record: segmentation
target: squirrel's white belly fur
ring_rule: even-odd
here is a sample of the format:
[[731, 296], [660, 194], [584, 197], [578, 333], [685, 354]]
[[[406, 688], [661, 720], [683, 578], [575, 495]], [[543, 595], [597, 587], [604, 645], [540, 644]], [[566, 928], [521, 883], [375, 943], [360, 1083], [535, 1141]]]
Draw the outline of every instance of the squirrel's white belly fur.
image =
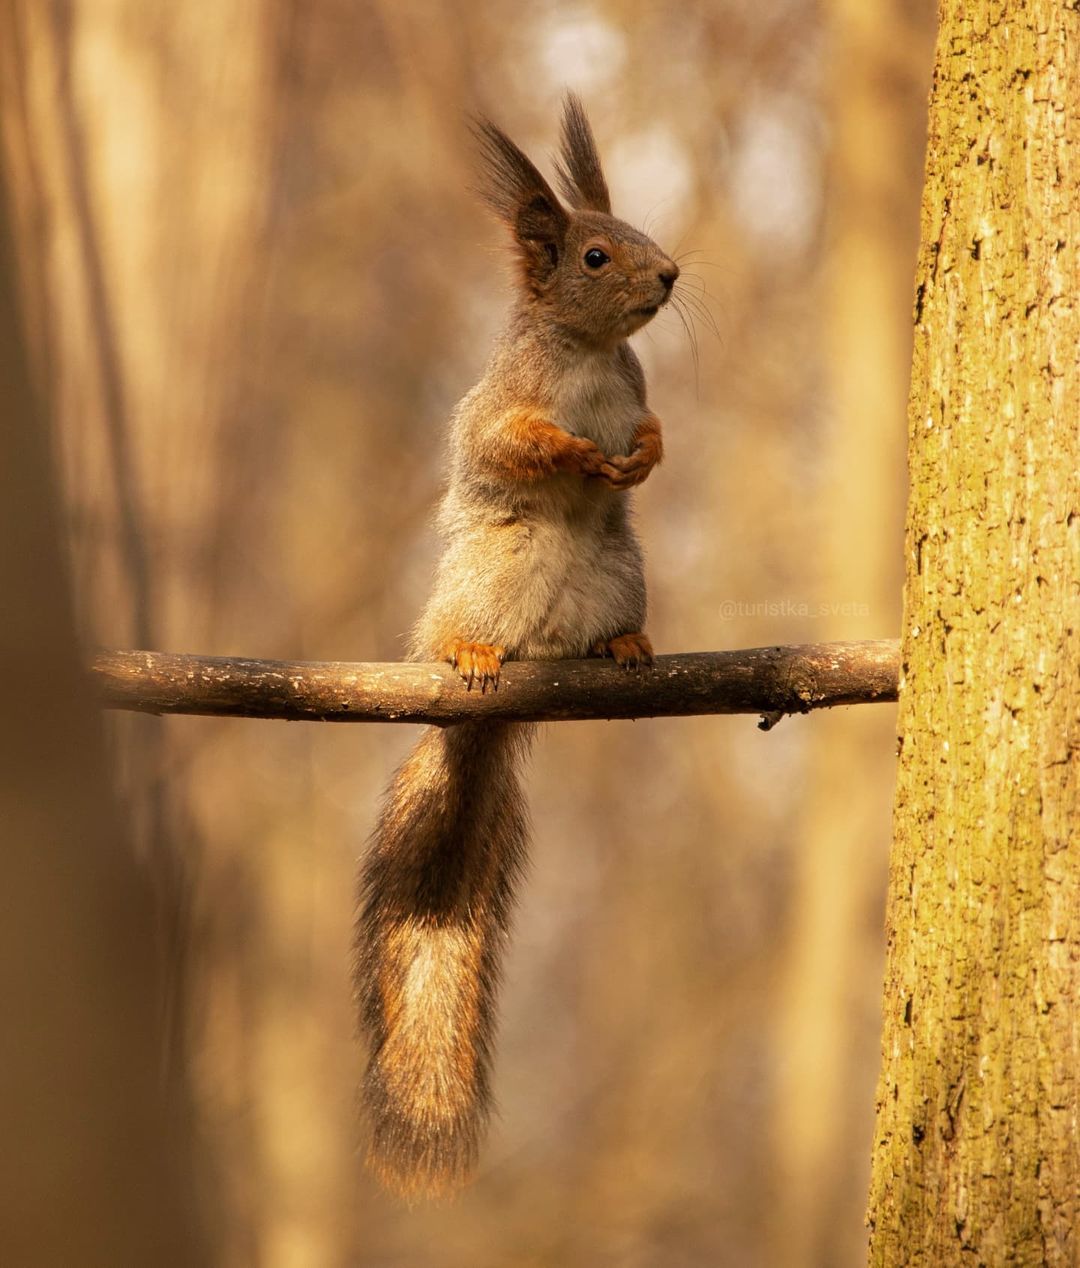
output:
[[[644, 626], [645, 594], [641, 551], [628, 521], [629, 494], [574, 474], [556, 474], [509, 492], [487, 486], [478, 497], [456, 469], [440, 509], [439, 524], [446, 543], [431, 601], [414, 630], [412, 653], [417, 658], [437, 658], [442, 630], [454, 629], [463, 640], [499, 645], [514, 660], [585, 657], [597, 642]], [[605, 453], [626, 454], [646, 410], [609, 354], [584, 352], [562, 373], [546, 404], [553, 422], [574, 435], [593, 440]]]
[[453, 626], [464, 640], [499, 644], [515, 659], [575, 658], [587, 655], [596, 642], [643, 625], [645, 600], [641, 552], [627, 522], [625, 495], [561, 474], [541, 483], [528, 499], [501, 514], [470, 504], [451, 489], [443, 505], [441, 519], [447, 541], [439, 566], [433, 600], [421, 617], [414, 636], [414, 654], [422, 658], [436, 655], [430, 633]]
[[630, 449], [633, 435], [645, 412], [611, 355], [606, 353], [584, 352], [576, 363], [562, 373], [551, 404], [552, 419], [572, 434], [590, 439], [607, 454], [626, 454]]
[[[537, 492], [531, 537], [529, 595], [521, 610], [532, 628], [522, 631], [524, 646], [518, 655], [527, 658], [585, 656], [596, 642], [644, 625], [644, 585], [641, 554], [627, 521], [629, 496], [571, 475], [547, 480]], [[563, 379], [553, 402], [552, 419], [573, 434], [592, 440], [606, 453], [625, 454], [632, 448], [632, 436], [645, 413], [609, 360], [588, 356]]]

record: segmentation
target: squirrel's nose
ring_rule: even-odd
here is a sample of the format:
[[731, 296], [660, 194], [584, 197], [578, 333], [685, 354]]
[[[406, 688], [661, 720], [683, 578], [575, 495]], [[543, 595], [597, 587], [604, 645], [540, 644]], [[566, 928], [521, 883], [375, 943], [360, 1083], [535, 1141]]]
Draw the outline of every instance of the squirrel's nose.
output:
[[680, 269], [672, 262], [658, 273], [658, 279], [664, 287], [666, 291], [670, 292], [679, 275]]

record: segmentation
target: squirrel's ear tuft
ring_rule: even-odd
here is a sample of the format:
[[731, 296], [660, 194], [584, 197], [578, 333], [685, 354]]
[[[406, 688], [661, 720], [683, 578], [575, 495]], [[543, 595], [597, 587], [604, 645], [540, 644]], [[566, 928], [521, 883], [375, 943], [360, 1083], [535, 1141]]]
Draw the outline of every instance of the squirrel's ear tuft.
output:
[[589, 209], [611, 215], [610, 195], [602, 169], [594, 137], [582, 102], [576, 94], [568, 93], [565, 99], [560, 160], [557, 164], [557, 174], [563, 195], [574, 209]]
[[510, 226], [521, 251], [527, 278], [534, 283], [542, 283], [548, 279], [561, 258], [568, 221], [567, 213], [547, 182], [532, 162], [504, 132], [486, 118], [478, 117], [473, 120], [473, 132], [478, 147], [481, 171], [481, 181], [478, 191], [499, 218]]

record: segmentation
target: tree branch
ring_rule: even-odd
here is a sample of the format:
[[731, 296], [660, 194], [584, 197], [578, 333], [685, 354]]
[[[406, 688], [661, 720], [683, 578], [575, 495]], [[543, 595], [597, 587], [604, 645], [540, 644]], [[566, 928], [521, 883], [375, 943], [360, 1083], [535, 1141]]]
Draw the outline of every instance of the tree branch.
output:
[[459, 676], [448, 665], [403, 663], [286, 662], [131, 651], [104, 651], [93, 661], [92, 672], [106, 707], [144, 712], [352, 722], [425, 722], [441, 725], [481, 718], [529, 721], [633, 718], [714, 714], [763, 714], [761, 725], [766, 730], [784, 715], [837, 706], [898, 699], [899, 643], [881, 640], [659, 656], [653, 668], [628, 672], [603, 661], [506, 662], [498, 691], [467, 690]]

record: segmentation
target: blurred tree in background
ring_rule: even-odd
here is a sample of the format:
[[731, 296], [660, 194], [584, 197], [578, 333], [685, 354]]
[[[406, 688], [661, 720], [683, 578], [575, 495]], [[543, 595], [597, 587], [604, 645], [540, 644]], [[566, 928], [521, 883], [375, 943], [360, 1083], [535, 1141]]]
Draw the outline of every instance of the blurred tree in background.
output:
[[[554, 147], [559, 99], [568, 85], [587, 99], [619, 213], [684, 258], [685, 287], [703, 303], [696, 353], [673, 312], [638, 337], [669, 456], [637, 497], [651, 590], [650, 634], [661, 651], [894, 635], [898, 627], [910, 309], [933, 18], [933, 2], [826, 0], [555, 3], [231, 0], [218, 5], [168, 6], [122, 0], [21, 1], [3, 10], [0, 97], [30, 349], [51, 418], [84, 643], [288, 658], [394, 659], [427, 591], [446, 414], [477, 376], [507, 297], [500, 239], [472, 197], [467, 112], [484, 109], [536, 156]], [[378, 1192], [361, 1169], [354, 1091], [360, 1070], [348, 984], [353, 875], [383, 782], [413, 737], [397, 730], [122, 716], [109, 719], [110, 757], [128, 831], [155, 887], [168, 1068], [186, 1078], [221, 1211], [219, 1263], [232, 1266], [485, 1265], [843, 1265], [863, 1262], [895, 716], [884, 708], [786, 722], [767, 736], [743, 718], [548, 727], [530, 777], [536, 848], [508, 972], [495, 1086], [502, 1111], [475, 1184], [454, 1206], [404, 1210]]]
[[161, 964], [155, 953], [155, 905], [109, 789], [101, 716], [81, 669], [46, 431], [35, 396], [20, 324], [5, 182], [0, 178], [0, 574], [3, 607], [0, 648], [9, 671], [0, 718], [0, 989], [6, 1027], [0, 1066], [0, 1113], [4, 1150], [0, 1189], [0, 1263], [38, 1268], [103, 1268], [139, 1263], [184, 1268], [204, 1258], [187, 1092], [181, 1070], [162, 1077]]

